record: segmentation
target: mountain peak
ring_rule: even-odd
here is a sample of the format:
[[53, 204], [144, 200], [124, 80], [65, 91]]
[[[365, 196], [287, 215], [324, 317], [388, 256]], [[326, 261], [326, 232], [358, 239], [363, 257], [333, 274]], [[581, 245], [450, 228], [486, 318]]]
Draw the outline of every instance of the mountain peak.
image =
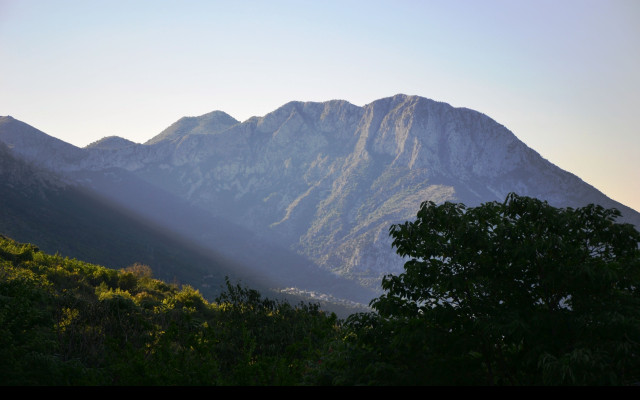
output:
[[84, 148], [100, 149], [107, 150], [117, 150], [134, 145], [137, 143], [121, 137], [115, 136], [109, 136], [103, 138], [88, 145]]
[[190, 116], [181, 118], [156, 136], [145, 143], [147, 145], [151, 145], [166, 141], [178, 141], [187, 135], [196, 134], [216, 134], [228, 129], [233, 126], [241, 122], [222, 111], [217, 110], [197, 117]]
[[190, 117], [192, 118], [196, 118], [202, 121], [211, 122], [224, 123], [231, 124], [235, 124], [240, 122], [225, 112], [218, 110], [214, 110], [214, 111], [207, 113], [197, 117]]
[[[481, 112], [414, 95], [395, 94], [360, 107], [342, 100], [319, 102], [291, 101], [262, 117], [254, 117], [241, 123], [221, 111], [180, 119], [146, 144], [159, 145], [118, 147], [128, 143], [119, 138], [105, 138], [90, 147], [113, 146], [109, 151], [85, 151], [80, 164], [71, 159], [62, 170], [79, 171], [92, 178], [92, 185], [113, 198], [149, 198], [115, 191], [109, 174], [114, 171], [145, 181], [190, 203], [218, 218], [237, 223], [261, 240], [295, 252], [309, 265], [356, 282], [368, 290], [375, 290], [382, 276], [402, 269], [402, 260], [392, 250], [388, 226], [411, 219], [423, 201], [453, 201], [475, 206], [488, 201], [502, 201], [510, 191], [547, 201], [553, 206], [576, 207], [592, 203], [620, 209], [626, 221], [640, 227], [640, 214], [611, 200], [573, 175], [553, 165], [527, 146], [505, 127]], [[49, 142], [39, 144], [42, 151], [30, 153], [30, 160], [47, 160], [60, 164], [60, 152], [53, 152]], [[150, 201], [140, 201], [137, 210], [162, 225], [168, 212], [149, 212]], [[213, 226], [200, 230], [194, 240], [202, 240], [219, 228]], [[25, 136], [16, 132], [9, 136], [0, 119], [0, 140]], [[177, 209], [170, 214], [177, 219], [180, 214]]]
[[41, 131], [36, 128], [10, 116], [0, 117], [0, 142], [5, 143], [8, 147], [12, 149], [13, 153], [43, 166], [49, 167], [62, 163], [69, 163], [76, 162], [84, 156], [80, 148], [49, 135]]

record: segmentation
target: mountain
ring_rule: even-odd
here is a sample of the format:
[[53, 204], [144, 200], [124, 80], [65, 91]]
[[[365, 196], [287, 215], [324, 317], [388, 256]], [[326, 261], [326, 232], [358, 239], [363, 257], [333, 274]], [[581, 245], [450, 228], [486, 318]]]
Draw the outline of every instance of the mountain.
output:
[[117, 151], [127, 147], [134, 146], [136, 143], [126, 139], [120, 137], [114, 136], [108, 136], [110, 137], [105, 137], [97, 141], [90, 144], [85, 148], [89, 149], [110, 150], [115, 150]]
[[[573, 207], [594, 203], [621, 210], [624, 221], [640, 226], [640, 214], [609, 198], [574, 175], [559, 168], [528, 147], [506, 128], [482, 113], [417, 96], [397, 95], [377, 100], [361, 107], [339, 100], [323, 102], [290, 102], [262, 117], [254, 117], [241, 123], [219, 111], [199, 117], [183, 118], [144, 144], [93, 146], [83, 149], [67, 148], [64, 157], [48, 157], [45, 150], [35, 150], [6, 134], [0, 122], [0, 140], [13, 147], [15, 153], [61, 174], [67, 179], [94, 185], [94, 189], [116, 200], [128, 198], [122, 205], [134, 202], [129, 187], [114, 188], [95, 179], [96, 174], [108, 171], [119, 180], [134, 179], [246, 232], [263, 245], [294, 253], [301, 262], [291, 268], [297, 270], [304, 264], [308, 271], [321, 271], [355, 284], [359, 288], [379, 293], [382, 275], [402, 272], [403, 260], [393, 251], [388, 233], [390, 224], [411, 220], [424, 200], [464, 202], [468, 207], [492, 200], [503, 201], [509, 191], [546, 200], [554, 206]], [[153, 210], [145, 216], [162, 224], [168, 215]], [[198, 237], [213, 235], [217, 228], [204, 226], [198, 229]], [[316, 291], [337, 294], [336, 286], [324, 284]], [[182, 233], [189, 229], [175, 221], [165, 225]], [[237, 244], [247, 252], [253, 252], [251, 240]], [[262, 271], [274, 268], [274, 258], [259, 266]], [[345, 296], [353, 290], [345, 289], [338, 296]], [[215, 248], [215, 240], [206, 240], [209, 246]], [[230, 257], [241, 254], [235, 251], [224, 254]]]
[[145, 143], [150, 145], [166, 141], [177, 141], [189, 134], [215, 134], [223, 131], [239, 123], [239, 122], [229, 115], [221, 111], [216, 111], [197, 117], [183, 117], [156, 136]]
[[210, 297], [218, 293], [224, 282], [225, 276], [247, 280], [258, 287], [268, 288], [257, 279], [252, 279], [238, 263], [167, 232], [84, 188], [69, 184], [51, 172], [37, 168], [15, 157], [4, 143], [0, 143], [0, 196], [2, 203], [0, 210], [0, 232], [18, 240], [28, 241], [49, 252], [90, 261], [116, 269], [127, 267], [136, 263], [152, 265], [155, 277], [168, 281], [189, 284], [201, 290]]
[[47, 135], [23, 122], [17, 120], [9, 116], [0, 117], [0, 140], [16, 153], [25, 159], [30, 160], [37, 160], [37, 164], [45, 168], [56, 170], [60, 164], [65, 164], [69, 165], [79, 163], [85, 156], [84, 152], [80, 149], [72, 145], [60, 140]]
[[[372, 292], [312, 266], [311, 262], [291, 251], [261, 240], [248, 231], [192, 206], [185, 201], [150, 184], [123, 169], [109, 168], [98, 171], [70, 168], [65, 176], [42, 167], [52, 165], [56, 160], [24, 160], [5, 144], [0, 141], [0, 232], [19, 241], [35, 243], [44, 250], [118, 269], [139, 262], [150, 265], [159, 279], [188, 283], [199, 289], [210, 299], [216, 295], [226, 276], [245, 283], [272, 298], [286, 298], [292, 301], [305, 300], [311, 296], [298, 292], [272, 291], [275, 287], [292, 286], [303, 288], [305, 292], [321, 294], [312, 297], [326, 308], [341, 315], [357, 310], [372, 296]], [[31, 142], [39, 142], [45, 148], [58, 140], [14, 119], [12, 124], [29, 137]], [[339, 298], [323, 294], [328, 285]], [[14, 137], [0, 128], [0, 138]], [[106, 148], [98, 143], [90, 145], [87, 149]], [[25, 154], [41, 154], [38, 150]]]
[[[309, 296], [272, 290], [276, 286], [270, 273], [261, 273], [241, 262], [254, 263], [275, 258], [298, 269], [288, 270], [281, 267], [273, 268], [276, 274], [287, 276], [300, 285], [313, 279], [313, 284], [332, 285], [339, 291], [340, 282], [313, 271], [306, 271], [299, 256], [274, 248], [256, 248], [249, 256], [228, 258], [206, 246], [199, 245], [186, 234], [181, 235], [169, 230], [85, 187], [69, 184], [55, 174], [16, 158], [4, 143], [0, 143], [0, 233], [18, 240], [33, 243], [44, 251], [82, 260], [86, 260], [115, 269], [123, 268], [139, 263], [152, 266], [154, 277], [170, 282], [188, 284], [199, 290], [207, 299], [212, 300], [225, 288], [225, 277], [256, 289], [269, 298], [287, 299], [294, 302], [308, 300]], [[316, 299], [325, 309], [345, 316], [354, 311], [363, 311], [361, 302], [349, 302], [324, 296]], [[212, 239], [216, 243], [238, 251], [239, 235], [247, 233], [225, 231], [230, 226], [215, 226], [224, 230]], [[194, 230], [202, 229], [199, 225], [212, 222], [200, 213], [197, 221], [183, 209], [181, 216], [187, 218], [184, 222]], [[251, 240], [251, 236], [244, 236], [243, 240]], [[280, 285], [288, 280], [279, 279]]]

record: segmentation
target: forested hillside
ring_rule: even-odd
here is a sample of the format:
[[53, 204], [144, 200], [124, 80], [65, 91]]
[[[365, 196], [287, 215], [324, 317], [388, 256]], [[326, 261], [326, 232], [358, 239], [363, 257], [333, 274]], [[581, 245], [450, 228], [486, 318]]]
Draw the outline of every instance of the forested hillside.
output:
[[263, 298], [258, 292], [229, 282], [215, 302], [207, 302], [198, 291], [189, 286], [180, 287], [154, 279], [150, 268], [140, 264], [118, 271], [72, 259], [46, 254], [33, 245], [19, 243], [0, 235], [0, 385], [292, 385], [300, 383], [309, 363], [317, 362], [323, 343], [336, 337], [336, 316], [320, 311], [317, 305], [300, 303], [296, 306]]
[[578, 208], [557, 208], [537, 199], [510, 194], [503, 203], [491, 202], [468, 208], [463, 204], [423, 202], [415, 221], [392, 225], [389, 231], [398, 254], [407, 258], [402, 275], [387, 275], [381, 283], [385, 294], [371, 302], [372, 312], [354, 313], [343, 320], [312, 303], [292, 304], [262, 297], [259, 292], [226, 279], [218, 297], [209, 302], [190, 285], [179, 286], [154, 279], [151, 267], [137, 263], [119, 271], [41, 251], [36, 246], [0, 237], [0, 385], [640, 385], [640, 234], [632, 224], [615, 222], [621, 212], [594, 205]]

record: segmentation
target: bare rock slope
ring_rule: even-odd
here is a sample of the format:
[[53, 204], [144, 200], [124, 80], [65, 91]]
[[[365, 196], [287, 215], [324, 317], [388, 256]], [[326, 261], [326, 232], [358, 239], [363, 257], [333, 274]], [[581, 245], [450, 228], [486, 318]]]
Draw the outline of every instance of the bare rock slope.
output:
[[[640, 214], [612, 200], [579, 178], [557, 167], [529, 148], [505, 127], [481, 113], [416, 96], [396, 95], [359, 107], [345, 101], [311, 102], [291, 102], [266, 115], [240, 122], [219, 111], [199, 117], [184, 118], [144, 144], [133, 144], [113, 140], [83, 149], [68, 149], [70, 155], [40, 162], [51, 168], [71, 174], [83, 171], [125, 170], [148, 183], [179, 197], [217, 217], [232, 221], [264, 240], [295, 252], [323, 270], [355, 282], [366, 289], [379, 290], [382, 275], [401, 272], [403, 260], [394, 253], [388, 233], [391, 224], [411, 220], [424, 200], [464, 202], [468, 207], [495, 200], [501, 201], [511, 192], [543, 199], [556, 206], [573, 207], [594, 203], [617, 208], [623, 213], [624, 221], [640, 226]], [[37, 152], [27, 149], [17, 151], [35, 161]], [[6, 141], [0, 123], [0, 140]]]

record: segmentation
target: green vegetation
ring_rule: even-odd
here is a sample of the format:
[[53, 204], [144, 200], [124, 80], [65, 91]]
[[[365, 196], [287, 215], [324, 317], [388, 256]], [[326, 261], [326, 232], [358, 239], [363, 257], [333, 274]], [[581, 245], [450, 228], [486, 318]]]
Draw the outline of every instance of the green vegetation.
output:
[[294, 385], [300, 382], [310, 360], [318, 360], [321, 343], [336, 334], [336, 317], [323, 312], [315, 305], [302, 303], [297, 306], [261, 298], [259, 292], [226, 282], [226, 290], [213, 302], [206, 301], [199, 292], [189, 286], [177, 287], [152, 278], [150, 268], [140, 264], [118, 271], [54, 255], [45, 254], [32, 245], [17, 243], [5, 237], [0, 237], [0, 368], [0, 385]]
[[321, 370], [314, 371], [316, 382], [328, 384], [519, 385], [627, 385], [640, 383], [640, 234], [632, 225], [614, 223], [620, 212], [592, 205], [576, 209], [557, 209], [539, 200], [510, 194], [504, 203], [491, 202], [469, 209], [462, 204], [446, 203], [438, 206], [431, 202], [423, 203], [415, 221], [391, 226], [390, 232], [399, 255], [408, 257], [403, 274], [385, 277], [382, 284], [386, 293], [371, 303], [376, 313], [351, 315], [342, 328], [344, 340], [333, 344]]
[[408, 257], [403, 274], [386, 276], [382, 284], [385, 294], [372, 301], [373, 312], [353, 314], [343, 321], [312, 304], [292, 304], [263, 298], [257, 291], [226, 281], [226, 287], [212, 303], [191, 287], [170, 285], [153, 278], [151, 268], [138, 263], [119, 271], [41, 252], [37, 247], [0, 236], [0, 361], [0, 385], [631, 385], [640, 383], [640, 233], [631, 225], [614, 222], [620, 212], [592, 205], [581, 208], [555, 208], [539, 200], [510, 194], [504, 203], [490, 202], [474, 208], [452, 203], [423, 202], [415, 221], [391, 226], [390, 232], [399, 256]]

